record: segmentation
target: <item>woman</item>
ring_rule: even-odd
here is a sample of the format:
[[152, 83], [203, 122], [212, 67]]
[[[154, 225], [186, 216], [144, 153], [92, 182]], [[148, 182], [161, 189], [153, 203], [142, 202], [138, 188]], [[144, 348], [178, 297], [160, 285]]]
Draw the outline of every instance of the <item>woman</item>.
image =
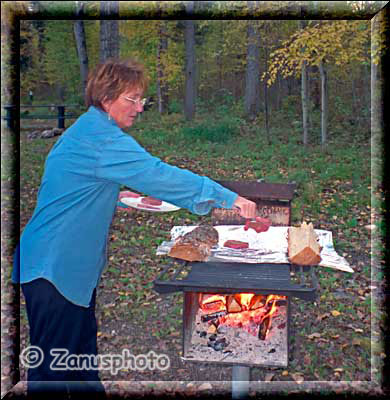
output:
[[[53, 147], [47, 158], [35, 210], [32, 217], [23, 231], [20, 242], [20, 281], [25, 298], [30, 329], [30, 344], [41, 348], [44, 356], [42, 364], [28, 370], [28, 390], [30, 394], [45, 391], [72, 392], [91, 391], [104, 392], [96, 370], [73, 371], [69, 370], [55, 371], [50, 365], [53, 359], [50, 349], [65, 349], [71, 354], [97, 354], [96, 340], [97, 329], [94, 309], [96, 290], [107, 259], [107, 239], [111, 222], [114, 214], [121, 185], [174, 204], [199, 215], [207, 214], [213, 207], [228, 208], [238, 207], [242, 216], [248, 218], [255, 217], [256, 204], [241, 197], [206, 177], [167, 164], [149, 154], [129, 135], [121, 130], [133, 125], [138, 113], [143, 111], [144, 101], [142, 97], [147, 87], [147, 80], [141, 65], [131, 60], [121, 62], [110, 60], [99, 66], [89, 78], [86, 91], [87, 112], [65, 131]], [[16, 267], [13, 279], [18, 280]], [[47, 381], [46, 387], [37, 381]]]

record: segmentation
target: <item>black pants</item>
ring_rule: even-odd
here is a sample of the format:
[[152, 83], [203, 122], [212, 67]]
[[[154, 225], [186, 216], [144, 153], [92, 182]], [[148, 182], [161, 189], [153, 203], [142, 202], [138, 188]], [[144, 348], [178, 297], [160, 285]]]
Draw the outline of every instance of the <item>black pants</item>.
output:
[[97, 325], [95, 315], [95, 303], [96, 291], [94, 291], [92, 301], [89, 308], [78, 306], [65, 299], [47, 279], [37, 279], [31, 282], [21, 285], [26, 301], [27, 312], [30, 329], [30, 346], [38, 346], [43, 352], [43, 362], [37, 367], [28, 369], [28, 398], [37, 399], [105, 399], [104, 388], [99, 378], [97, 368], [89, 367], [79, 370], [68, 368], [67, 362], [61, 362], [61, 369], [65, 364], [64, 370], [55, 370], [49, 366], [57, 356], [49, 354], [51, 349], [62, 349], [54, 352], [64, 354], [68, 351], [70, 355], [97, 355]]

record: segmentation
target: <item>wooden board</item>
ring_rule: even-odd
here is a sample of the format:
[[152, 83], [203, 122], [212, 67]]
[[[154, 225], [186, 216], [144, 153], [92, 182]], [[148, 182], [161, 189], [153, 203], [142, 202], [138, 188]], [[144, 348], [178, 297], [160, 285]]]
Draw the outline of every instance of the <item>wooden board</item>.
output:
[[321, 255], [320, 257], [321, 248], [318, 242], [318, 238], [311, 223], [307, 225], [304, 221], [300, 227], [290, 227], [288, 230], [288, 258], [291, 263], [301, 265], [318, 265], [321, 261]]

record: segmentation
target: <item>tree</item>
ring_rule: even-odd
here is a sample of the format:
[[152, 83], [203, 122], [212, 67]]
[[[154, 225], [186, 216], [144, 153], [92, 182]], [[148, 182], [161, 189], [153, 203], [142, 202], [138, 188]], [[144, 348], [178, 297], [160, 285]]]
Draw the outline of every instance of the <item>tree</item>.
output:
[[[308, 107], [309, 99], [308, 92], [309, 94], [308, 85], [308, 74], [307, 61], [303, 60], [301, 67], [301, 93], [302, 115], [303, 137], [303, 142], [304, 146], [307, 146], [309, 133], [308, 130], [308, 113], [309, 105]], [[300, 20], [298, 22], [300, 30], [305, 28], [305, 22]]]
[[302, 65], [312, 65], [316, 66], [320, 69], [322, 81], [321, 85], [322, 91], [321, 95], [322, 103], [321, 107], [322, 113], [322, 135], [322, 145], [326, 145], [327, 135], [327, 80], [328, 76], [324, 66], [332, 64], [339, 67], [350, 65], [353, 63], [363, 63], [368, 62], [368, 53], [367, 46], [370, 38], [368, 25], [367, 21], [355, 21], [339, 20], [317, 23], [308, 26], [296, 33], [289, 39], [283, 42], [281, 47], [271, 54], [272, 61], [268, 70], [268, 84], [271, 85], [276, 80], [276, 75], [280, 72], [284, 77], [296, 75], [302, 72]]
[[[119, 1], [100, 1], [100, 19], [101, 17], [100, 26], [100, 62], [104, 62], [108, 58], [119, 58], [119, 27], [118, 23], [119, 13]], [[105, 20], [104, 17], [117, 18], [115, 19]]]
[[[263, 85], [264, 93], [264, 103], [265, 125], [266, 133], [268, 144], [271, 144], [271, 140], [269, 126], [269, 110], [268, 87], [266, 83], [265, 81]], [[265, 30], [264, 39], [263, 41], [265, 54], [264, 60], [265, 70], [269, 69], [268, 68], [268, 62], [269, 54], [268, 50], [269, 42], [268, 44], [267, 39], [269, 36], [269, 25], [270, 24], [266, 23], [264, 24]]]
[[[248, 119], [251, 120], [255, 119], [258, 111], [260, 82], [259, 77], [259, 58], [260, 54], [258, 34], [258, 22], [255, 20], [249, 20], [247, 28], [247, 58], [245, 86], [245, 108]], [[252, 8], [254, 2], [248, 2], [248, 8]]]
[[[82, 89], [83, 94], [85, 94], [86, 84], [87, 86], [88, 70], [88, 55], [87, 51], [86, 38], [83, 19], [74, 21], [74, 32], [78, 55], [80, 67], [80, 73], [81, 77]], [[84, 3], [80, 1], [76, 1], [76, 15], [80, 18], [83, 14]]]
[[[191, 120], [194, 118], [195, 112], [196, 72], [195, 69], [196, 67], [195, 48], [195, 25], [193, 20], [185, 20], [185, 25], [185, 89], [184, 110], [185, 116], [187, 120]], [[194, 1], [192, 1], [186, 3], [187, 14], [192, 14], [194, 5]]]
[[168, 106], [168, 90], [165, 76], [164, 59], [168, 49], [168, 39], [166, 33], [166, 20], [160, 20], [158, 27], [158, 34], [157, 57], [157, 98], [158, 110], [160, 114], [166, 113]]
[[57, 97], [62, 103], [71, 97], [75, 98], [80, 96], [80, 71], [75, 41], [74, 34], [73, 25], [71, 21], [61, 20], [48, 20], [46, 23], [46, 29], [45, 52], [42, 57], [43, 67], [41, 73], [41, 83], [45, 83], [53, 87], [57, 92]]
[[319, 68], [321, 79], [321, 145], [324, 146], [327, 144], [327, 138], [328, 116], [328, 91], [327, 72], [324, 60], [321, 60], [319, 64]]

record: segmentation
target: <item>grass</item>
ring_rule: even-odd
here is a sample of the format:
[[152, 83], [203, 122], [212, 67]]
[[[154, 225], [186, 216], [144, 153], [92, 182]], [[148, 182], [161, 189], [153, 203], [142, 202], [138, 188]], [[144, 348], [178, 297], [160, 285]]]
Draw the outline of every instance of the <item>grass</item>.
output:
[[[353, 380], [370, 380], [370, 349], [365, 340], [370, 338], [370, 322], [364, 317], [370, 315], [371, 297], [363, 296], [370, 284], [370, 231], [364, 227], [370, 224], [370, 147], [366, 132], [354, 132], [354, 138], [344, 135], [332, 137], [326, 149], [320, 148], [319, 138], [312, 137], [310, 146], [303, 148], [299, 129], [291, 129], [288, 121], [278, 124], [274, 117], [271, 145], [267, 140], [262, 126], [236, 119], [230, 123], [227, 115], [200, 115], [191, 123], [187, 123], [181, 115], [173, 113], [162, 117], [151, 111], [145, 114], [130, 131], [137, 141], [154, 155], [169, 163], [215, 179], [248, 180], [264, 179], [269, 182], [296, 182], [297, 192], [292, 205], [292, 225], [298, 225], [304, 220], [313, 222], [315, 228], [332, 230], [336, 252], [344, 256], [355, 270], [353, 275], [322, 268], [318, 273], [320, 288], [316, 304], [294, 300], [293, 321], [295, 332], [291, 372], [302, 372], [306, 380], [335, 380], [334, 368], [344, 368], [340, 379]], [[163, 298], [153, 291], [152, 281], [157, 278], [162, 266], [172, 261], [167, 257], [155, 257], [155, 249], [161, 241], [169, 239], [169, 231], [173, 225], [191, 225], [209, 221], [209, 216], [200, 217], [183, 210], [174, 213], [156, 214], [135, 211], [131, 214], [116, 212], [110, 232], [109, 265], [102, 276], [98, 312], [102, 331], [109, 332], [114, 329], [129, 340], [129, 327], [122, 328], [124, 323], [144, 333], [141, 337], [131, 336], [134, 345], [140, 348], [154, 339], [177, 355], [181, 339], [171, 334], [181, 330], [183, 296], [179, 293]], [[46, 155], [57, 138], [26, 140], [27, 130], [21, 130], [20, 162], [21, 218], [22, 228], [32, 215]], [[100, 346], [102, 350], [108, 350], [120, 344], [101, 339]], [[262, 380], [263, 369], [254, 368], [253, 379]], [[308, 335], [320, 331], [322, 338], [308, 339]], [[337, 288], [347, 297], [340, 299], [334, 296]], [[354, 338], [360, 338], [360, 345], [351, 345]], [[335, 318], [331, 313], [334, 309], [342, 313]], [[191, 375], [191, 366], [180, 369]], [[306, 353], [311, 361], [307, 363], [301, 359]], [[358, 334], [346, 325], [364, 331]], [[274, 380], [283, 379], [278, 372]], [[201, 127], [203, 134], [195, 136]], [[175, 380], [186, 379], [175, 375]], [[213, 126], [207, 123], [213, 119]], [[330, 314], [322, 319], [316, 318]]]

